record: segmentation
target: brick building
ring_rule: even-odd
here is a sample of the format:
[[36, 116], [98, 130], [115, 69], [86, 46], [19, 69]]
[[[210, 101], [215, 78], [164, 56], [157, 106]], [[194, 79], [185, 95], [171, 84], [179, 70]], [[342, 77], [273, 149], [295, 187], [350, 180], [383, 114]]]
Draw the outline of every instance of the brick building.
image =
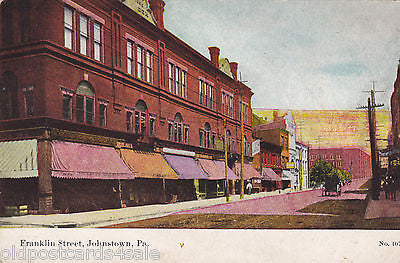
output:
[[[0, 168], [2, 186], [9, 186], [3, 196], [10, 205], [27, 204], [41, 213], [49, 213], [55, 210], [85, 210], [133, 205], [162, 201], [165, 194], [183, 200], [194, 198], [192, 194], [204, 185], [201, 180], [209, 178], [197, 169], [198, 159], [217, 160], [223, 158], [224, 121], [226, 121], [229, 167], [233, 168], [239, 158], [241, 139], [240, 126], [241, 104], [243, 108], [245, 154], [250, 157], [251, 133], [251, 98], [253, 94], [249, 87], [237, 81], [237, 63], [220, 58], [218, 47], [210, 47], [210, 59], [206, 58], [167, 30], [163, 22], [164, 2], [160, 0], [119, 1], [115, 0], [53, 0], [49, 1], [7, 0], [1, 3], [0, 76], [0, 150], [13, 151], [22, 158], [13, 166]], [[147, 171], [137, 163], [157, 164], [166, 168], [159, 171]], [[188, 175], [186, 171], [179, 172], [179, 161], [192, 166], [197, 173]], [[20, 167], [21, 173], [10, 173], [16, 167]], [[74, 200], [65, 203], [66, 195]], [[26, 189], [33, 189], [25, 196]], [[30, 172], [22, 176], [22, 170]], [[116, 150], [117, 157], [110, 149]]]
[[320, 159], [325, 160], [329, 162], [336, 168], [342, 170], [347, 170], [350, 174], [352, 179], [362, 178], [371, 176], [371, 162], [370, 155], [362, 150], [358, 148], [319, 148], [321, 149], [314, 148], [310, 148], [309, 151], [309, 164], [310, 170], [316, 161]]

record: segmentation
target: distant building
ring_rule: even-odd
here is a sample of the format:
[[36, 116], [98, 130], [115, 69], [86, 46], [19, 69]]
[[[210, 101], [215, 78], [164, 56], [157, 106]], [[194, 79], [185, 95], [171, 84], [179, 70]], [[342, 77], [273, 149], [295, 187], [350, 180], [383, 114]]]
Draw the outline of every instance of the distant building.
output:
[[370, 155], [361, 149], [355, 148], [322, 148], [320, 149], [316, 148], [314, 149], [310, 149], [309, 160], [309, 164], [310, 170], [314, 164], [318, 160], [325, 160], [332, 164], [335, 168], [348, 171], [353, 179], [362, 178], [371, 176], [371, 164]]
[[296, 179], [294, 186], [297, 188], [302, 189], [309, 188], [310, 184], [309, 183], [309, 165], [308, 161], [309, 151], [309, 147], [306, 145], [299, 142], [296, 142], [296, 157], [295, 161], [294, 172], [292, 172]]

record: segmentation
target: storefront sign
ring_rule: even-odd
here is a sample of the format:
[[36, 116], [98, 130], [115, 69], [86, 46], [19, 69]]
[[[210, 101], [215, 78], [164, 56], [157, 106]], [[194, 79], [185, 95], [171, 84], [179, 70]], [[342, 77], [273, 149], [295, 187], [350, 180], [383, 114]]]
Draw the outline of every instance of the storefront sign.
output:
[[291, 169], [295, 168], [295, 166], [294, 162], [287, 162], [286, 165], [286, 169]]
[[253, 141], [252, 146], [252, 156], [253, 156], [257, 154], [260, 152], [260, 139]]

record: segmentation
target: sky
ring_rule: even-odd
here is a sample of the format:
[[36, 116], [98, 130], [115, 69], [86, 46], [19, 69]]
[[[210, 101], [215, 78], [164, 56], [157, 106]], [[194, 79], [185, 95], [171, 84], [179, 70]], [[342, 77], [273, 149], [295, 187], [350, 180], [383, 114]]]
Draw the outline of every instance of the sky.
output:
[[390, 97], [393, 90], [393, 83], [396, 77], [398, 61], [400, 57], [400, 21], [397, 16], [400, 12], [400, 2], [360, 0], [353, 1], [313, 0], [305, 1], [287, 0], [165, 0], [164, 24], [167, 29], [209, 59], [208, 46], [218, 46], [221, 50], [220, 56], [239, 63], [239, 70], [242, 78], [254, 93], [252, 100], [252, 108], [301, 109], [353, 109], [366, 104], [373, 80], [377, 91], [386, 91], [376, 93], [376, 102], [385, 104], [384, 109], [390, 109]]

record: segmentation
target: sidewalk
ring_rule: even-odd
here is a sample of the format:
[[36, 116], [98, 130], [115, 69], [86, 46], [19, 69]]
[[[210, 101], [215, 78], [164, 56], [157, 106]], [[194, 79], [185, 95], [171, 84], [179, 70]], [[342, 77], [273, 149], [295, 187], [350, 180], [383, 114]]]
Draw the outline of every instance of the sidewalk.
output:
[[364, 217], [366, 219], [380, 218], [391, 217], [400, 217], [400, 196], [398, 192], [397, 195], [397, 201], [386, 200], [385, 195], [386, 194], [382, 191], [380, 194], [380, 196], [379, 200], [373, 200], [371, 199], [368, 204]]
[[[32, 215], [9, 217], [0, 217], [0, 227], [42, 227], [57, 228], [90, 227], [100, 227], [110, 225], [130, 222], [152, 218], [165, 216], [173, 213], [226, 203], [226, 197], [219, 198], [199, 200], [169, 204], [161, 204], [142, 206], [105, 210], [68, 214], [38, 215]], [[293, 189], [286, 189], [284, 190], [278, 190], [271, 192], [265, 192], [249, 195], [244, 195], [243, 200], [256, 199], [264, 197], [295, 192]], [[230, 203], [240, 201], [240, 195], [230, 195]]]

